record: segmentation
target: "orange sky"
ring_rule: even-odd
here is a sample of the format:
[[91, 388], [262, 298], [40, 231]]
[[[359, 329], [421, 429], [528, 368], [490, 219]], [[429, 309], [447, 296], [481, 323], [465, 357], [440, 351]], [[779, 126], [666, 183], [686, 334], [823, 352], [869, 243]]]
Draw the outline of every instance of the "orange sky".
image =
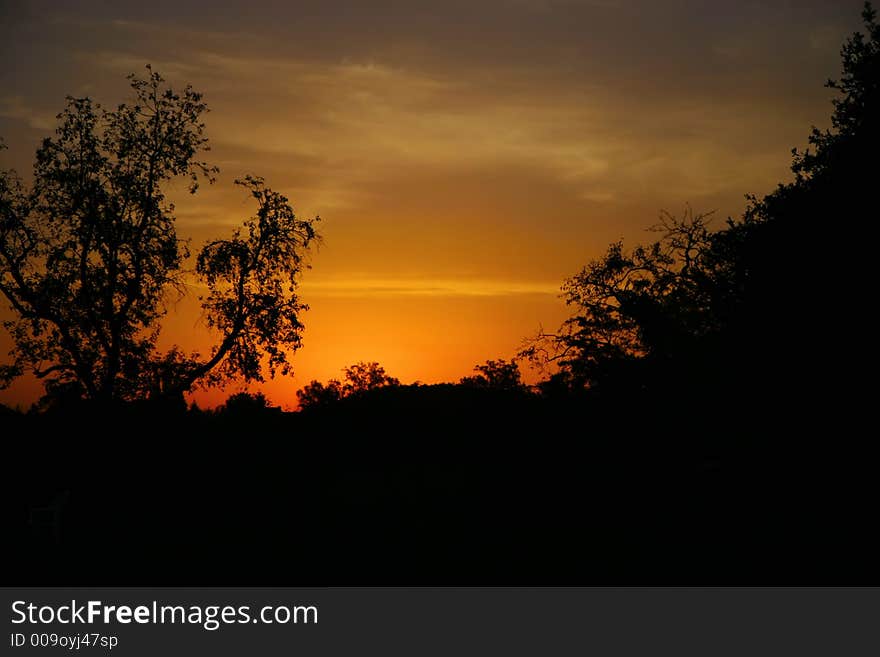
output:
[[[232, 179], [253, 172], [287, 195], [300, 215], [321, 215], [324, 241], [302, 283], [302, 296], [313, 308], [305, 315], [305, 346], [294, 358], [296, 377], [273, 381], [262, 388], [278, 405], [295, 405], [295, 390], [313, 378], [327, 379], [357, 360], [377, 360], [404, 382], [456, 380], [486, 358], [509, 357], [540, 324], [554, 328], [566, 313], [557, 295], [560, 283], [616, 239], [640, 240], [661, 209], [678, 212], [688, 203], [697, 211], [718, 210], [719, 221], [742, 210], [744, 193], [765, 193], [787, 176], [790, 148], [802, 145], [811, 124], [824, 125], [830, 106], [822, 83], [838, 71], [838, 49], [845, 35], [855, 29], [861, 2], [830, 1], [713, 3], [594, 0], [488, 0], [484, 3], [368, 3], [346, 2], [150, 3], [4, 3], [2, 54], [18, 64], [0, 75], [0, 133], [10, 146], [0, 163], [27, 172], [37, 141], [51, 130], [65, 94], [88, 95], [111, 105], [127, 97], [124, 76], [149, 62], [175, 86], [189, 82], [206, 94], [212, 161], [222, 168], [217, 184], [194, 197], [178, 194], [179, 231], [197, 247], [208, 237], [226, 234], [253, 209]], [[211, 341], [191, 298], [180, 303], [166, 322], [165, 341], [203, 350]], [[32, 382], [0, 392], [2, 403], [28, 403], [36, 393]], [[213, 405], [233, 389], [196, 394], [200, 403]]]

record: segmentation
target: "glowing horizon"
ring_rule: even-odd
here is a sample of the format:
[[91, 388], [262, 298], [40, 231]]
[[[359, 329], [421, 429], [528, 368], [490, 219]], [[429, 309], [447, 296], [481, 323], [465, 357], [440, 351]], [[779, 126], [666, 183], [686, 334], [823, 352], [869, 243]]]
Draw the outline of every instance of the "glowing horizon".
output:
[[[842, 38], [856, 28], [860, 4], [811, 0], [796, 9], [781, 1], [742, 6], [601, 2], [593, 0], [490, 0], [477, 7], [467, 3], [364, 3], [341, 1], [333, 3], [230, 3], [221, 10], [207, 3], [116, 3], [82, 2], [66, 10], [49, 3], [11, 3], [3, 9], [7, 59], [21, 64], [1, 73], [0, 132], [9, 145], [0, 165], [28, 172], [38, 140], [51, 131], [66, 94], [89, 95], [109, 107], [128, 97], [125, 76], [149, 63], [176, 88], [189, 83], [206, 95], [210, 161], [222, 169], [217, 183], [190, 197], [175, 187], [179, 233], [198, 246], [209, 237], [225, 235], [254, 208], [232, 181], [247, 172], [262, 176], [305, 216], [320, 215], [324, 244], [313, 255], [299, 294], [312, 307], [305, 315], [304, 348], [293, 358], [295, 377], [258, 385], [277, 405], [295, 406], [295, 390], [312, 379], [327, 380], [355, 361], [377, 361], [404, 382], [457, 380], [488, 358], [509, 358], [538, 327], [554, 328], [567, 314], [557, 292], [561, 283], [615, 240], [644, 241], [660, 210], [717, 211], [718, 223], [743, 211], [745, 193], [763, 194], [788, 177], [790, 148], [803, 145], [811, 125], [825, 125], [831, 104], [822, 83], [837, 73]], [[192, 295], [170, 309], [162, 344], [206, 351], [211, 343]], [[0, 392], [0, 403], [26, 405], [38, 395], [33, 380]], [[193, 394], [202, 405], [218, 404], [234, 388]], [[2, 357], [10, 344], [4, 332], [0, 337]]]

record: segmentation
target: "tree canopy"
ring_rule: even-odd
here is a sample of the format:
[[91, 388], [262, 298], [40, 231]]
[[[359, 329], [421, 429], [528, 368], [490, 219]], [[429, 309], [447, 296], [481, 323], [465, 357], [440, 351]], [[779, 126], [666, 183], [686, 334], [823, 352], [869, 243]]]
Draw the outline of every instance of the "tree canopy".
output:
[[[522, 352], [540, 363], [559, 365], [555, 374], [541, 386], [548, 392], [609, 389], [656, 396], [681, 393], [780, 400], [780, 388], [802, 402], [816, 396], [816, 380], [847, 381], [845, 370], [861, 348], [851, 335], [862, 324], [851, 321], [869, 311], [864, 303], [869, 265], [852, 252], [853, 231], [873, 231], [867, 219], [877, 213], [873, 188], [880, 131], [880, 31], [873, 8], [867, 3], [863, 12], [866, 33], [856, 33], [842, 46], [842, 77], [826, 85], [837, 92], [829, 130], [812, 129], [806, 151], [793, 150], [792, 179], [762, 198], [751, 196], [743, 217], [712, 229], [708, 215], [687, 210], [679, 218], [665, 213], [652, 229], [660, 235], [656, 242], [627, 249], [619, 241], [563, 284], [563, 297], [573, 312], [556, 333], [540, 333]], [[843, 392], [825, 392], [825, 402]]]
[[338, 401], [344, 398], [354, 397], [376, 389], [396, 386], [400, 386], [400, 380], [387, 374], [383, 366], [376, 362], [359, 362], [343, 369], [344, 377], [342, 381], [338, 379], [331, 379], [325, 384], [315, 379], [296, 392], [300, 408], [305, 409], [321, 407]]
[[184, 355], [176, 348], [163, 355], [156, 351], [167, 300], [185, 293], [192, 276], [185, 268], [190, 249], [177, 233], [173, 206], [165, 195], [172, 180], [185, 177], [193, 194], [203, 179], [213, 183], [218, 170], [200, 158], [209, 148], [202, 119], [208, 108], [200, 93], [188, 86], [181, 92], [174, 91], [159, 74], [148, 67], [147, 77], [128, 76], [135, 98], [108, 111], [88, 98], [68, 98], [54, 136], [44, 139], [36, 154], [32, 184], [28, 185], [13, 171], [0, 171], [0, 289], [16, 316], [5, 324], [14, 341], [11, 363], [2, 367], [0, 383], [7, 384], [27, 371], [42, 379], [47, 391], [65, 389], [70, 395], [96, 399], [130, 399], [162, 394], [178, 395], [200, 381], [239, 377], [261, 381], [264, 361], [271, 375], [289, 372], [288, 352], [300, 347], [304, 306], [295, 294], [306, 253], [316, 238], [313, 220], [298, 220], [286, 197], [269, 189], [261, 178], [248, 176], [238, 181], [258, 203], [257, 213], [228, 239], [209, 242], [198, 254], [194, 276], [209, 288], [202, 304], [208, 325], [221, 335], [210, 356]]
[[474, 367], [475, 375], [461, 378], [460, 385], [475, 388], [510, 391], [527, 389], [523, 382], [520, 370], [516, 360], [508, 361], [504, 359], [495, 360], [491, 359]]

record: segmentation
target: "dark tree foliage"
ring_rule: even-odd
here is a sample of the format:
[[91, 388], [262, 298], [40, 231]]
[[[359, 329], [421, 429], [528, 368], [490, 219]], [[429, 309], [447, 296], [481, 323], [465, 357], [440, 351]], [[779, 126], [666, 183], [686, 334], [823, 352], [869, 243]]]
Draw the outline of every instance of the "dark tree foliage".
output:
[[478, 373], [474, 376], [464, 377], [460, 380], [460, 385], [474, 388], [509, 391], [520, 390], [525, 391], [527, 388], [523, 382], [518, 364], [515, 360], [507, 361], [503, 359], [488, 360], [483, 364], [475, 366], [474, 371]]
[[132, 399], [154, 394], [179, 394], [210, 375], [213, 380], [240, 376], [248, 380], [261, 380], [261, 363], [265, 356], [271, 373], [289, 371], [286, 351], [298, 348], [302, 326], [297, 316], [304, 308], [294, 294], [304, 255], [315, 235], [311, 221], [298, 220], [284, 197], [266, 188], [261, 179], [249, 177], [240, 181], [258, 202], [258, 213], [229, 239], [209, 243], [198, 256], [196, 273], [211, 291], [203, 302], [208, 324], [220, 333], [221, 343], [207, 359], [181, 354], [176, 348], [162, 356], [155, 351], [167, 300], [186, 291], [184, 264], [190, 251], [176, 232], [174, 209], [164, 193], [170, 181], [182, 176], [188, 178], [190, 192], [196, 193], [200, 179], [213, 180], [217, 169], [198, 158], [208, 149], [202, 118], [208, 109], [200, 94], [188, 86], [180, 94], [167, 87], [162, 77], [148, 68], [147, 78], [129, 77], [135, 100], [107, 111], [88, 98], [69, 98], [54, 136], [45, 139], [37, 151], [32, 184], [27, 187], [14, 171], [0, 171], [0, 288], [16, 317], [4, 324], [14, 340], [11, 363], [0, 369], [0, 383], [6, 384], [27, 371], [42, 379], [47, 392], [96, 399]]
[[185, 372], [184, 388], [208, 373], [214, 379], [227, 380], [239, 375], [248, 381], [263, 381], [262, 366], [264, 357], [271, 377], [278, 371], [287, 376], [291, 370], [288, 353], [300, 347], [303, 326], [298, 317], [307, 307], [296, 295], [298, 280], [304, 266], [304, 256], [316, 236], [312, 221], [297, 219], [286, 197], [267, 188], [261, 178], [248, 177], [235, 183], [248, 189], [259, 205], [257, 214], [245, 222], [244, 231], [236, 229], [230, 239], [211, 241], [198, 254], [196, 273], [211, 291], [202, 301], [209, 326], [218, 330], [224, 338], [208, 360]]
[[296, 393], [300, 408], [304, 410], [307, 409], [327, 406], [343, 399], [342, 386], [341, 382], [335, 379], [332, 379], [325, 384], [317, 380], [313, 380]]
[[359, 362], [344, 369], [344, 380], [342, 384], [343, 396], [355, 395], [379, 388], [400, 385], [399, 380], [387, 374], [384, 368], [377, 362]]
[[239, 392], [229, 396], [221, 409], [222, 413], [241, 416], [254, 416], [272, 410], [281, 410], [276, 407], [273, 407], [263, 393], [259, 392], [255, 393]]
[[[540, 334], [523, 352], [541, 363], [559, 365], [556, 373], [540, 387], [548, 394], [588, 390], [642, 395], [661, 400], [672, 394], [734, 405], [743, 402], [754, 408], [773, 403], [779, 411], [795, 398], [800, 405], [811, 399], [828, 406], [843, 386], [845, 363], [855, 363], [859, 347], [852, 341], [853, 319], [866, 312], [864, 297], [869, 266], [851, 252], [854, 231], [871, 232], [870, 218], [876, 217], [875, 161], [880, 143], [880, 34], [874, 10], [867, 4], [863, 13], [867, 34], [854, 34], [842, 48], [843, 74], [827, 85], [838, 92], [829, 131], [812, 130], [807, 151], [793, 153], [793, 180], [760, 199], [752, 196], [744, 216], [714, 231], [708, 226], [708, 216], [687, 211], [679, 218], [664, 214], [655, 229], [661, 236], [656, 242], [626, 250], [620, 242], [563, 284], [563, 296], [574, 312], [555, 334]], [[824, 388], [821, 401], [816, 391], [836, 379], [835, 389]]]
[[314, 380], [297, 392], [297, 396], [301, 410], [319, 407], [334, 403], [342, 399], [360, 395], [367, 392], [381, 388], [399, 386], [400, 382], [397, 378], [387, 375], [384, 368], [378, 362], [359, 362], [344, 369], [344, 380], [332, 379], [325, 384]]
[[[839, 177], [845, 170], [855, 169], [857, 165], [866, 163], [865, 156], [877, 157], [874, 148], [878, 141], [880, 125], [880, 27], [876, 21], [877, 15], [870, 3], [866, 3], [862, 15], [865, 25], [865, 34], [857, 33], [850, 37], [841, 50], [842, 64], [842, 74], [839, 80], [829, 80], [825, 85], [839, 93], [838, 97], [833, 100], [834, 111], [831, 118], [832, 129], [823, 131], [814, 127], [809, 138], [810, 147], [801, 154], [796, 150], [792, 169], [797, 176], [796, 186], [823, 176]], [[871, 175], [872, 171], [862, 171], [866, 175]]]
[[652, 230], [661, 234], [661, 238], [647, 246], [638, 246], [630, 251], [625, 250], [622, 242], [613, 243], [603, 257], [589, 264], [578, 274], [565, 282], [562, 288], [565, 302], [576, 311], [555, 334], [541, 334], [523, 351], [525, 355], [541, 363], [556, 362], [572, 385], [595, 386], [613, 369], [651, 355], [671, 355], [684, 348], [684, 344], [715, 329], [717, 317], [713, 313], [709, 290], [716, 273], [710, 247], [711, 238], [707, 215], [695, 214], [688, 209], [680, 219], [666, 213]]

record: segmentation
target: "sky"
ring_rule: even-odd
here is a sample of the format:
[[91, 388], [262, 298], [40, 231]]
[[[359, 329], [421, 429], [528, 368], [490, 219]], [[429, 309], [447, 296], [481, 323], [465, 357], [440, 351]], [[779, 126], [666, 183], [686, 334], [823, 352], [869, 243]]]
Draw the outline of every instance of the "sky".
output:
[[[263, 176], [269, 186], [287, 195], [300, 216], [319, 216], [323, 241], [300, 285], [306, 303], [304, 346], [293, 358], [295, 375], [248, 388], [289, 409], [296, 405], [295, 391], [314, 378], [326, 380], [356, 361], [377, 361], [404, 382], [455, 381], [489, 358], [510, 358], [538, 328], [553, 329], [568, 315], [558, 287], [614, 241], [644, 242], [660, 211], [714, 211], [719, 223], [742, 212], [747, 192], [762, 195], [789, 178], [790, 151], [804, 145], [811, 125], [827, 126], [832, 94], [822, 84], [839, 73], [839, 49], [846, 36], [859, 27], [860, 2], [851, 0], [669, 1], [648, 0], [278, 1], [33, 2], [0, 0], [0, 134], [9, 146], [0, 164], [27, 174], [40, 139], [52, 132], [66, 95], [89, 96], [109, 107], [132, 97], [124, 76], [150, 64], [175, 87], [191, 84], [206, 95], [210, 160], [222, 170], [217, 182], [190, 198], [182, 181], [171, 192], [177, 203], [178, 231], [197, 247], [209, 238], [225, 236], [254, 209], [232, 180], [248, 173]], [[162, 337], [164, 344], [207, 350], [215, 340], [201, 320], [194, 293], [171, 309]], [[34, 381], [23, 381], [0, 393], [0, 403], [27, 404], [39, 394]], [[241, 383], [222, 390], [200, 391], [193, 397], [202, 405], [218, 404]], [[9, 336], [0, 334], [0, 354], [8, 350]]]

